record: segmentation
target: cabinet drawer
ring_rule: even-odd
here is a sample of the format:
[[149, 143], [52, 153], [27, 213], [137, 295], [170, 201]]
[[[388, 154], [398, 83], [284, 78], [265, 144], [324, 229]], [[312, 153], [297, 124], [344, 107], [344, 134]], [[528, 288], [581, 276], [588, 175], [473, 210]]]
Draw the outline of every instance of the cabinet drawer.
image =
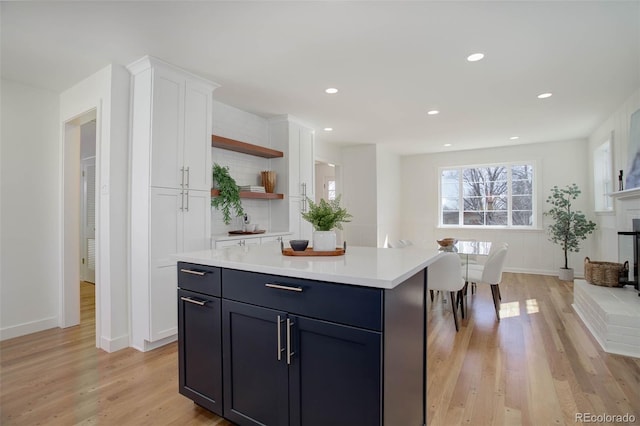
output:
[[178, 287], [182, 289], [189, 290], [213, 296], [221, 296], [221, 272], [220, 268], [183, 262], [178, 262]]
[[222, 269], [222, 293], [224, 298], [248, 303], [310, 317], [374, 330], [382, 331], [383, 298], [383, 290], [377, 289], [272, 275], [228, 269]]

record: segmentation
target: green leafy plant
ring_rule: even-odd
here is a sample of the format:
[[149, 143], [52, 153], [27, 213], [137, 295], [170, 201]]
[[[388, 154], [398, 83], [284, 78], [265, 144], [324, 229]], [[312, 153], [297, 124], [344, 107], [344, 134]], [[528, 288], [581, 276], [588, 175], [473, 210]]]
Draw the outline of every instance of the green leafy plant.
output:
[[219, 191], [219, 195], [211, 199], [211, 205], [218, 210], [222, 210], [223, 220], [225, 224], [229, 225], [232, 219], [231, 215], [232, 209], [235, 213], [235, 216], [242, 216], [245, 214], [241, 203], [239, 187], [229, 173], [229, 169], [226, 165], [224, 167], [214, 163], [212, 171], [213, 181], [217, 183], [216, 187]]
[[555, 186], [551, 189], [551, 193], [545, 201], [553, 207], [548, 211], [543, 214], [552, 218], [555, 222], [548, 226], [547, 230], [550, 236], [549, 240], [560, 245], [564, 252], [564, 269], [568, 269], [568, 252], [578, 252], [579, 248], [580, 242], [586, 239], [596, 228], [596, 223], [589, 221], [581, 211], [572, 211], [572, 202], [582, 193], [575, 183], [562, 188]]
[[342, 229], [342, 223], [349, 222], [352, 217], [347, 211], [346, 208], [340, 207], [340, 203], [341, 195], [339, 195], [333, 200], [328, 201], [321, 199], [319, 203], [316, 203], [307, 197], [307, 202], [309, 206], [308, 212], [302, 212], [302, 217], [306, 220], [311, 223], [316, 231], [329, 231], [335, 228]]

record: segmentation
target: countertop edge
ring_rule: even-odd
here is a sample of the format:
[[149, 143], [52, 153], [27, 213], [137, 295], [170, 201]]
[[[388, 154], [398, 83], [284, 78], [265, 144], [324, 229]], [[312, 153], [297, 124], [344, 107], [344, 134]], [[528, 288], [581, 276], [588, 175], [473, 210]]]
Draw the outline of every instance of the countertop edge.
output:
[[[389, 290], [394, 288], [398, 285], [436, 261], [444, 253], [440, 252], [427, 257], [397, 276], [389, 279], [358, 276], [353, 274], [334, 274], [303, 270], [299, 270], [292, 268], [285, 268], [235, 261], [220, 257], [219, 251], [214, 249], [189, 253], [179, 253], [172, 256], [176, 261], [180, 261], [217, 267], [260, 273], [320, 281], [354, 285], [366, 287], [385, 289]], [[384, 250], [395, 250], [393, 249], [381, 249]]]

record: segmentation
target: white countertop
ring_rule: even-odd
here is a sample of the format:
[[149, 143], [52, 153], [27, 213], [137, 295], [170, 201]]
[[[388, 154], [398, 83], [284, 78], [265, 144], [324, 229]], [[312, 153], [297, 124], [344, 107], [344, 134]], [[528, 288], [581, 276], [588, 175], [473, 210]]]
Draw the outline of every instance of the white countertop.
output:
[[305, 256], [283, 256], [278, 245], [268, 245], [242, 246], [183, 253], [174, 256], [177, 260], [199, 264], [262, 273], [378, 288], [385, 289], [392, 289], [432, 263], [443, 254], [436, 249], [425, 249], [410, 247], [399, 249], [364, 247], [347, 247], [347, 251], [344, 255], [315, 257]]

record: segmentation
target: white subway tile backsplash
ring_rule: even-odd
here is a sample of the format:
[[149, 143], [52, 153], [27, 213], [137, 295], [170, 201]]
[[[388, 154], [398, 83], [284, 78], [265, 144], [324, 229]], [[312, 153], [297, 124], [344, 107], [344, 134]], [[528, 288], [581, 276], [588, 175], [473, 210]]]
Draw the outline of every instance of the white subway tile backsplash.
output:
[[[266, 119], [214, 100], [213, 111], [213, 134], [261, 146], [269, 147], [268, 123]], [[271, 170], [271, 160], [264, 158], [217, 148], [212, 148], [212, 162], [224, 166], [228, 166], [230, 174], [236, 181], [237, 185], [261, 185], [260, 171], [265, 170]], [[266, 229], [270, 231], [270, 203], [277, 202], [286, 202], [282, 200], [242, 199], [243, 208], [251, 217], [251, 222], [258, 224], [260, 229]], [[240, 229], [242, 223], [239, 219], [225, 226], [220, 212], [212, 207], [212, 234], [223, 234], [229, 231]]]

